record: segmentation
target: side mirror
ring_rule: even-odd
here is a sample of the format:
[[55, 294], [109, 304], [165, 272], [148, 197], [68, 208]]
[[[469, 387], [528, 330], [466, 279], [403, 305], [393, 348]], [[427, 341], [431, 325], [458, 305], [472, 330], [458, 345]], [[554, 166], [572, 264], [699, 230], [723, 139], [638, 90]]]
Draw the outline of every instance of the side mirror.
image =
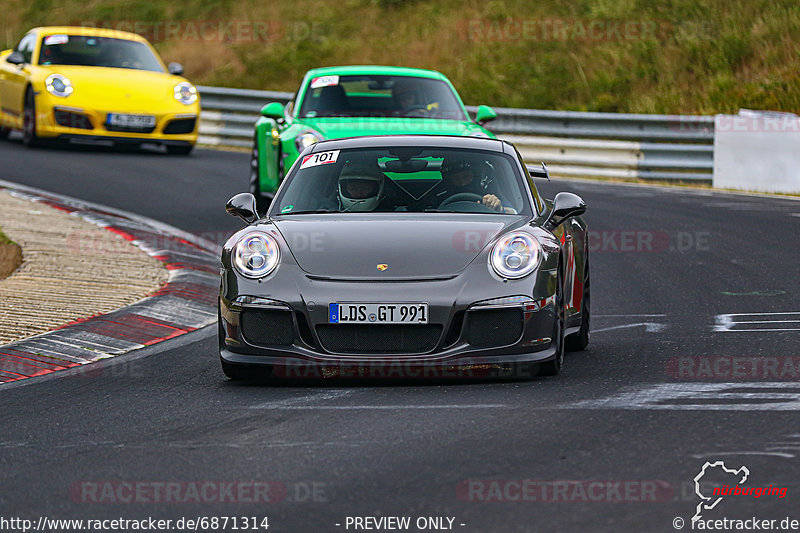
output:
[[171, 62], [168, 66], [168, 72], [172, 75], [179, 76], [183, 74], [184, 72], [184, 67], [179, 63], [175, 62]]
[[24, 55], [18, 51], [14, 51], [6, 57], [6, 61], [11, 64], [17, 65], [21, 65], [26, 63]]
[[268, 104], [261, 108], [261, 113], [263, 116], [277, 120], [281, 120], [284, 119], [284, 107], [281, 103], [277, 102], [272, 102]]
[[561, 192], [556, 195], [553, 202], [553, 206], [551, 212], [543, 225], [545, 227], [551, 231], [558, 227], [560, 224], [572, 217], [582, 215], [586, 210], [586, 204], [579, 196], [568, 192]]
[[226, 204], [226, 210], [228, 214], [239, 217], [249, 225], [259, 219], [257, 211], [256, 200], [253, 194], [249, 193], [241, 193], [232, 197]]
[[475, 120], [478, 124], [482, 125], [488, 122], [497, 118], [497, 114], [491, 107], [484, 105], [480, 105], [477, 110]]

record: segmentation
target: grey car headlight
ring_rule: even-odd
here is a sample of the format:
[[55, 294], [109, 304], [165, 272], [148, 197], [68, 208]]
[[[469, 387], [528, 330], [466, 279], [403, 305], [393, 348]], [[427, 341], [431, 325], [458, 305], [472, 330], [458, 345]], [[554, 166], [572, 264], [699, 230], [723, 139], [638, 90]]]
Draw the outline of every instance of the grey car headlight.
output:
[[296, 136], [295, 141], [296, 147], [299, 154], [306, 148], [320, 141], [324, 140], [323, 136], [317, 132], [313, 130], [308, 129], [301, 132]]
[[196, 102], [198, 98], [197, 88], [188, 82], [181, 82], [174, 86], [174, 98], [183, 104], [188, 106]]
[[280, 258], [280, 249], [275, 239], [264, 233], [258, 232], [252, 232], [241, 237], [234, 247], [232, 254], [232, 265], [242, 275], [249, 278], [261, 278], [270, 274], [278, 266]]
[[69, 78], [59, 74], [52, 74], [46, 78], [45, 83], [46, 89], [51, 94], [58, 97], [67, 97], [73, 93], [74, 89]]
[[489, 257], [489, 262], [496, 273], [503, 278], [517, 279], [527, 276], [538, 267], [542, 256], [542, 249], [540, 243], [530, 234], [523, 232], [512, 232], [499, 240], [495, 245]]

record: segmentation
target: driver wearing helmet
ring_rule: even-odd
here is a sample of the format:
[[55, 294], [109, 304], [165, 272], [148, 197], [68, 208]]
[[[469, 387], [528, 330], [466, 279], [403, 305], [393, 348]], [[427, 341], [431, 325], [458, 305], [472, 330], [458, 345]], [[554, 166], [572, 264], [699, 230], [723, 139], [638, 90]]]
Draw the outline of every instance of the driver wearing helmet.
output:
[[392, 88], [392, 96], [395, 102], [398, 112], [403, 113], [415, 110], [422, 110], [427, 111], [428, 107], [424, 101], [418, 83], [412, 81], [399, 79], [395, 82]]
[[338, 194], [342, 211], [365, 212], [375, 211], [382, 203], [384, 199], [385, 176], [378, 167], [364, 164], [355, 164], [348, 161], [339, 177], [338, 182]]
[[517, 212], [513, 208], [503, 206], [500, 199], [495, 194], [488, 192], [487, 187], [484, 183], [484, 173], [485, 163], [477, 160], [462, 158], [455, 160], [449, 158], [444, 161], [441, 168], [442, 180], [441, 184], [443, 188], [436, 194], [436, 198], [441, 202], [459, 193], [470, 193], [480, 197], [479, 203], [486, 206], [495, 211], [513, 214]]

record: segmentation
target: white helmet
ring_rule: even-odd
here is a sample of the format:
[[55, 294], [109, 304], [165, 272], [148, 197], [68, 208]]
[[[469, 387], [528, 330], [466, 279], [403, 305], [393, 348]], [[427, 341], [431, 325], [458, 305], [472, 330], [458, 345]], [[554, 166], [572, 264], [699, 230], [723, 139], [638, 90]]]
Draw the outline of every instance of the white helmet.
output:
[[338, 191], [343, 211], [362, 212], [374, 211], [378, 206], [383, 193], [385, 177], [379, 168], [362, 165], [346, 165], [339, 177], [338, 184]]

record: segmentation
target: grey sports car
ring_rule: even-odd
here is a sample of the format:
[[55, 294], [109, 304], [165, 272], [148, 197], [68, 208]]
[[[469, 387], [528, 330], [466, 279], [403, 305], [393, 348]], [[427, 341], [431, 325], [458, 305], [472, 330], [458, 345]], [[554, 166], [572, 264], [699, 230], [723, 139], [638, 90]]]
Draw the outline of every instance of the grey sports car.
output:
[[[352, 138], [319, 142], [305, 149], [288, 173], [265, 217], [259, 216], [251, 193], [236, 194], [227, 204], [227, 211], [248, 223], [223, 245], [219, 307], [219, 347], [223, 372], [232, 379], [262, 378], [270, 373], [291, 376], [287, 369], [348, 367], [453, 368], [481, 365], [520, 371], [526, 375], [555, 375], [562, 367], [565, 349], [581, 350], [588, 344], [590, 287], [587, 226], [580, 216], [587, 207], [577, 195], [561, 192], [551, 201], [542, 198], [520, 155], [509, 142], [485, 138], [408, 135]], [[532, 173], [547, 177], [545, 165]]]

